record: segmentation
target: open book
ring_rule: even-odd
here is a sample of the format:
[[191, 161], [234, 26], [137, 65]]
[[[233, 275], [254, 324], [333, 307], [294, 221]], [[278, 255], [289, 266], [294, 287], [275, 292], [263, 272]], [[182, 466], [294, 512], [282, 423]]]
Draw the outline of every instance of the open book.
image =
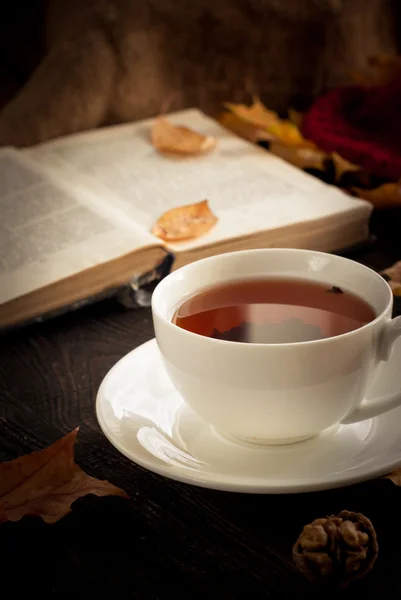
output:
[[[66, 137], [21, 151], [11, 148], [0, 149], [0, 204], [1, 208], [0, 239], [0, 328], [19, 323], [119, 288], [141, 275], [153, 272], [168, 254], [173, 256], [173, 269], [208, 255], [242, 249], [265, 247], [296, 247], [334, 251], [352, 246], [367, 237], [371, 205], [365, 201], [353, 198], [284, 162], [263, 149], [239, 138], [196, 110], [188, 110], [169, 115], [169, 120], [217, 138], [217, 147], [210, 153], [189, 158], [178, 158], [157, 153], [150, 141], [151, 120]], [[206, 199], [219, 221], [209, 233], [191, 241], [167, 245], [149, 232], [162, 213], [171, 208], [201, 201]]]

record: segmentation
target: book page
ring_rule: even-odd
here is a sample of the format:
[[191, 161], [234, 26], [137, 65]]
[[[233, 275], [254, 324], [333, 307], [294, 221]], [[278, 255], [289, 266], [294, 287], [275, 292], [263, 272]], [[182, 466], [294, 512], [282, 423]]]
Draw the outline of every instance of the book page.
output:
[[187, 158], [162, 155], [154, 149], [150, 141], [151, 120], [135, 124], [119, 126], [73, 136], [48, 143], [30, 150], [31, 156], [42, 163], [57, 165], [61, 168], [72, 168], [80, 173], [87, 185], [102, 186], [104, 197], [110, 192], [118, 196], [118, 205], [127, 216], [135, 220], [145, 231], [149, 231], [160, 215], [169, 209], [207, 199], [219, 220], [216, 226], [206, 235], [196, 240], [168, 246], [174, 250], [186, 250], [261, 231], [330, 216], [359, 208], [368, 215], [372, 209], [367, 202], [349, 197], [336, 188], [329, 186], [258, 147], [239, 138], [195, 109], [167, 116], [171, 122], [185, 125], [205, 134], [215, 136], [218, 141], [217, 148], [208, 154]]
[[72, 184], [67, 185], [47, 174], [16, 150], [6, 148], [0, 151], [0, 304], [101, 263], [128, 253], [133, 250], [153, 243], [154, 238], [147, 236], [136, 224], [129, 222], [119, 211], [105, 205], [92, 193]]

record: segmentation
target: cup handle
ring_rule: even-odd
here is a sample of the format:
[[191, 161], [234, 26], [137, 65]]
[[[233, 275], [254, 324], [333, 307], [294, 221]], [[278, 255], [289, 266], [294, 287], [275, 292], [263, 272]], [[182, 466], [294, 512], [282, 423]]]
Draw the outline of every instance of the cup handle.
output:
[[[344, 418], [341, 422], [343, 424], [350, 424], [372, 418], [395, 408], [401, 405], [401, 387], [399, 390], [368, 401], [364, 400]], [[379, 341], [378, 356], [379, 360], [386, 361], [390, 358], [394, 343], [401, 334], [401, 317], [396, 317], [386, 323]]]

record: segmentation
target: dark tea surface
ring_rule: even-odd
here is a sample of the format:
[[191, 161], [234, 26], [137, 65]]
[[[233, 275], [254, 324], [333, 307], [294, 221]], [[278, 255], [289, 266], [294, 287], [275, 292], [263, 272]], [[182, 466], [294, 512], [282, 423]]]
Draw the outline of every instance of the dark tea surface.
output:
[[374, 320], [376, 316], [371, 306], [362, 299], [338, 287], [304, 280], [284, 278], [267, 279], [251, 279], [221, 284], [202, 291], [184, 301], [174, 314], [173, 321], [179, 327], [204, 336], [229, 341], [255, 343], [283, 343], [309, 341], [340, 335], [354, 330]]

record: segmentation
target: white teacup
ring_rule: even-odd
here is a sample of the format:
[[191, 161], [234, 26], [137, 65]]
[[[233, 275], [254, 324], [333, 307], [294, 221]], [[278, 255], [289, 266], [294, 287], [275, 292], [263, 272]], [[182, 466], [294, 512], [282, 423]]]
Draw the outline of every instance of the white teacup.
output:
[[[380, 362], [389, 358], [394, 341], [401, 333], [401, 317], [391, 320], [393, 299], [390, 287], [382, 277], [370, 269], [348, 259], [320, 252], [295, 249], [262, 249], [223, 254], [195, 262], [172, 273], [159, 283], [153, 294], [152, 309], [157, 342], [170, 378], [189, 406], [201, 417], [221, 432], [249, 442], [271, 444], [295, 442], [311, 437], [336, 424], [362, 421], [390, 410], [401, 404], [401, 391], [366, 402], [364, 398]], [[355, 294], [369, 303], [377, 315], [373, 321], [353, 331], [330, 338], [291, 343], [259, 344], [224, 341], [206, 337], [185, 330], [172, 323], [173, 313], [185, 299], [202, 290], [221, 283], [263, 277], [280, 277], [302, 279], [338, 287]]]

